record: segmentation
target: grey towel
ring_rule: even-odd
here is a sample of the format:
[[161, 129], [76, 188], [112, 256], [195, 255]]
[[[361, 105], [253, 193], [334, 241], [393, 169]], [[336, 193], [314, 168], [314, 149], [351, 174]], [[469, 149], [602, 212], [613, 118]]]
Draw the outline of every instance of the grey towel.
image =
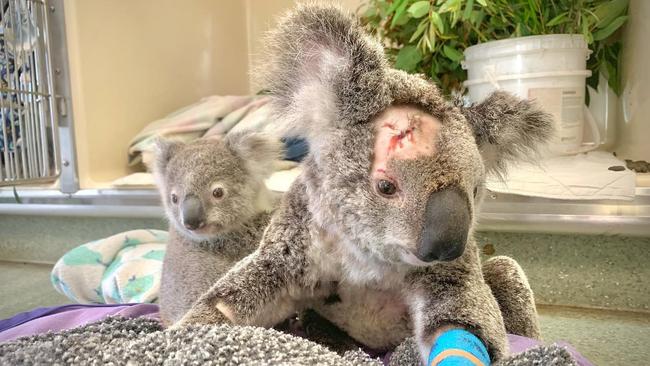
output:
[[[107, 318], [106, 320], [69, 330], [32, 336], [0, 344], [0, 365], [346, 365], [377, 366], [382, 365], [380, 360], [372, 358], [360, 350], [347, 352], [342, 356], [316, 343], [271, 329], [223, 325], [191, 326], [169, 331], [163, 331], [158, 321], [144, 318], [127, 319], [121, 318]], [[574, 365], [568, 352], [561, 348], [550, 346], [530, 350], [499, 363], [505, 366], [536, 365]], [[391, 365], [412, 365], [420, 363], [412, 342], [407, 341], [396, 350], [391, 360]]]

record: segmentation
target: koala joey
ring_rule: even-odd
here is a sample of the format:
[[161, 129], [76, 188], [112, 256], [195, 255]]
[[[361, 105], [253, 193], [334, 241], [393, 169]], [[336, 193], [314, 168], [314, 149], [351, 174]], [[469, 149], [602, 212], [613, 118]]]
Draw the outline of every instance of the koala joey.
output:
[[[271, 93], [275, 117], [287, 125], [289, 130], [307, 138], [311, 149], [301, 173], [276, 209], [257, 249], [216, 282], [214, 286], [200, 298], [178, 324], [226, 322], [270, 326], [290, 314], [297, 306], [310, 306], [359, 341], [377, 348], [394, 346], [409, 332], [413, 334], [424, 361], [438, 334], [447, 327], [460, 327], [471, 331], [484, 342], [493, 361], [507, 355], [506, 329], [500, 307], [484, 277], [473, 232], [487, 171], [501, 171], [508, 160], [528, 157], [552, 135], [552, 118], [532, 104], [504, 92], [495, 92], [478, 105], [464, 106], [446, 100], [436, 86], [422, 77], [390, 68], [379, 43], [366, 35], [352, 16], [330, 6], [304, 5], [286, 15], [269, 37], [270, 55], [265, 66], [267, 86]], [[328, 312], [325, 306], [313, 307], [336, 292], [347, 310]]]
[[160, 312], [163, 323], [169, 325], [180, 319], [196, 300], [239, 260], [254, 251], [269, 220], [270, 214], [276, 201], [263, 182], [271, 172], [272, 164], [281, 156], [281, 142], [259, 134], [236, 134], [220, 140], [202, 139], [187, 144], [165, 140], [158, 140], [154, 171], [169, 225], [169, 240], [163, 266], [160, 300]]

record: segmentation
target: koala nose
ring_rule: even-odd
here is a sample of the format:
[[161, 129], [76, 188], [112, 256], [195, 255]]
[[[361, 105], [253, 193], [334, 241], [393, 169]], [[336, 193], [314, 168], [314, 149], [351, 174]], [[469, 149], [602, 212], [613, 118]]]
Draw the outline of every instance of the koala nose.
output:
[[449, 188], [441, 191], [432, 193], [429, 197], [426, 204], [424, 226], [421, 233], [420, 241], [415, 254], [417, 258], [425, 262], [431, 262], [435, 260], [450, 261], [459, 257], [463, 254], [470, 225], [470, 214], [467, 200], [457, 188]]
[[184, 200], [181, 207], [182, 215], [182, 220], [183, 224], [187, 229], [191, 230], [195, 230], [205, 226], [205, 222], [204, 211], [201, 202], [199, 198], [193, 195], [187, 195]]

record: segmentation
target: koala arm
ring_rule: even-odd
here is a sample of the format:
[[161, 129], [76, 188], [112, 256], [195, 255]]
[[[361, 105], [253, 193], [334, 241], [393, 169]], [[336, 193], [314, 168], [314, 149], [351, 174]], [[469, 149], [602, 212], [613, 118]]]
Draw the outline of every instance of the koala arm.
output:
[[486, 346], [493, 362], [504, 357], [508, 352], [505, 329], [498, 305], [488, 286], [483, 279], [476, 246], [471, 240], [463, 255], [454, 261], [438, 263], [410, 275], [408, 300], [416, 337], [422, 358], [426, 362], [435, 340], [443, 331], [454, 328], [465, 329], [477, 336]]
[[185, 316], [180, 320], [179, 324], [194, 323], [202, 324], [231, 322], [237, 324], [264, 326], [272, 326], [288, 317], [294, 309], [295, 295], [301, 292], [304, 275], [309, 267], [305, 251], [310, 242], [307, 228], [308, 214], [300, 192], [285, 194], [283, 203], [274, 214], [258, 249], [238, 263], [195, 303]]

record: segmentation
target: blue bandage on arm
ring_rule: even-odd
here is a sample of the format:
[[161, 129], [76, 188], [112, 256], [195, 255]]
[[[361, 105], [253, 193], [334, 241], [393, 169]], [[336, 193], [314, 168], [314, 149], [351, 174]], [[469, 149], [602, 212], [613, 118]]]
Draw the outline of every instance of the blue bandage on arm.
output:
[[480, 339], [473, 334], [465, 330], [459, 329], [452, 329], [444, 332], [437, 338], [435, 343], [432, 348], [428, 358], [427, 366], [486, 366], [490, 365], [490, 358], [486, 347]]

